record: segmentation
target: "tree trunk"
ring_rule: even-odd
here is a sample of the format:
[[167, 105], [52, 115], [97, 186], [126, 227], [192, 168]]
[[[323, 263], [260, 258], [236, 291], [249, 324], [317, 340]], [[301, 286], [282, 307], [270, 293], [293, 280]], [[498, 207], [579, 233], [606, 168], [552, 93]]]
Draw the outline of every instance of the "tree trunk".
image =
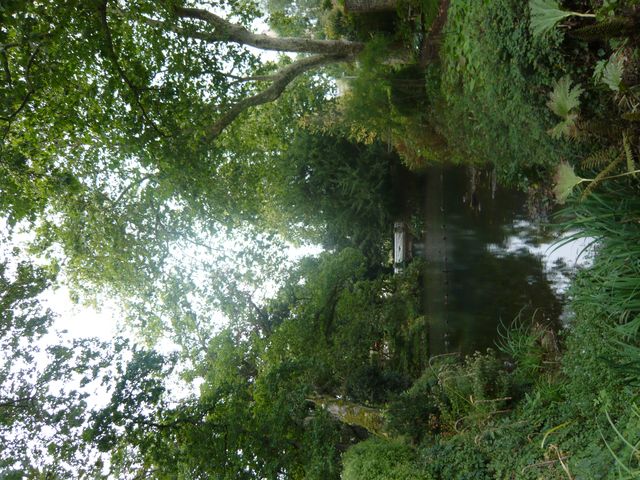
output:
[[[179, 18], [195, 20], [207, 27], [206, 31], [193, 31], [176, 26], [171, 28], [175, 33], [210, 42], [232, 42], [250, 46], [260, 49], [287, 52], [312, 53], [330, 55], [354, 55], [358, 53], [364, 48], [364, 44], [360, 42], [341, 40], [327, 40], [298, 37], [277, 37], [270, 35], [253, 33], [241, 25], [233, 23], [205, 9], [180, 7], [175, 7], [174, 11]], [[158, 21], [146, 18], [145, 23], [163, 25]]]
[[398, 0], [345, 0], [344, 5], [344, 9], [346, 13], [370, 13], [375, 12], [396, 11], [398, 4]]
[[335, 418], [341, 422], [351, 425], [362, 427], [372, 434], [382, 437], [387, 437], [388, 433], [386, 432], [383, 411], [375, 408], [367, 407], [344, 400], [326, 396], [318, 396], [307, 399], [310, 401], [323, 408]]

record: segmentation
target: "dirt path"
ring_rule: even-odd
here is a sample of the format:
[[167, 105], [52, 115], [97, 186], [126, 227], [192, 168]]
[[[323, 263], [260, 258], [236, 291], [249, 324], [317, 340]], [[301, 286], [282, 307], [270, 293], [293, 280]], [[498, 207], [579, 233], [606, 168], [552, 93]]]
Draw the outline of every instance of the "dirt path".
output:
[[421, 47], [420, 56], [420, 64], [424, 67], [433, 62], [438, 60], [438, 56], [441, 43], [442, 31], [447, 20], [447, 14], [450, 0], [441, 0], [438, 16], [434, 20], [428, 32], [425, 36]]

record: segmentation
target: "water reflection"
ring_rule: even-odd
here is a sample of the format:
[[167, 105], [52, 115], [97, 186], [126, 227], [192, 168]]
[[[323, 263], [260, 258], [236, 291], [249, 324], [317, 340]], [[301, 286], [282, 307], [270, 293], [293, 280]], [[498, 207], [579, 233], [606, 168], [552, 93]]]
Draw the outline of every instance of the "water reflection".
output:
[[[552, 252], [553, 235], [527, 220], [524, 195], [518, 192], [497, 187], [488, 172], [474, 172], [466, 167], [432, 168], [427, 174], [424, 185], [424, 201], [425, 253], [427, 263], [425, 273], [425, 309], [430, 322], [429, 346], [431, 355], [455, 351], [470, 352], [494, 346], [499, 323], [508, 324], [520, 313], [524, 319], [536, 317], [536, 321], [556, 325], [563, 309], [563, 292], [567, 285], [567, 274], [572, 268], [577, 251], [575, 246]], [[568, 261], [564, 255], [572, 256]]]

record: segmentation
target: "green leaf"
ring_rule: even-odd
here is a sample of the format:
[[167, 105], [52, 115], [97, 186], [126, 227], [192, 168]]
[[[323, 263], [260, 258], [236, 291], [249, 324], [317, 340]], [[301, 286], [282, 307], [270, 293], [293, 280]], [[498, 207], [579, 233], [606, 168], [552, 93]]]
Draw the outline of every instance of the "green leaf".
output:
[[602, 72], [602, 82], [606, 84], [612, 91], [618, 92], [620, 89], [620, 85], [622, 80], [623, 68], [623, 59], [621, 56], [614, 53], [607, 62]]
[[568, 119], [572, 113], [572, 110], [577, 109], [580, 105], [579, 97], [584, 91], [580, 85], [571, 86], [572, 82], [570, 76], [566, 75], [556, 82], [554, 83], [552, 92], [550, 93], [547, 105], [556, 115], [565, 119]]
[[559, 204], [563, 204], [572, 192], [573, 188], [583, 181], [584, 179], [576, 175], [573, 168], [567, 162], [563, 161], [557, 167], [554, 177], [555, 186], [553, 190], [557, 201]]
[[557, 1], [555, 0], [530, 0], [529, 4], [531, 16], [531, 25], [533, 36], [541, 36], [551, 31], [558, 22], [567, 17], [572, 15], [572, 12], [569, 12], [561, 10]]

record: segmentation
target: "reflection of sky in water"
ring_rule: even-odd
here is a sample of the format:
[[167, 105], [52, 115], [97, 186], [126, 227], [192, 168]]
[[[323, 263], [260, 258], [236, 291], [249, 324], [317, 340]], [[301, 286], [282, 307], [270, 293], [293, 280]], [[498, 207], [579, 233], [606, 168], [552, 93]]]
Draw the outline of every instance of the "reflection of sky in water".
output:
[[538, 229], [533, 223], [520, 219], [511, 226], [510, 233], [502, 244], [487, 244], [487, 251], [498, 257], [505, 257], [511, 255], [530, 254], [540, 258], [543, 262], [545, 272], [552, 287], [557, 293], [564, 293], [569, 286], [572, 274], [580, 267], [589, 265], [592, 255], [592, 249], [590, 245], [594, 240], [590, 238], [582, 238], [571, 241], [563, 241], [571, 236], [572, 232], [566, 233], [563, 237], [547, 242], [540, 241], [537, 235]]

